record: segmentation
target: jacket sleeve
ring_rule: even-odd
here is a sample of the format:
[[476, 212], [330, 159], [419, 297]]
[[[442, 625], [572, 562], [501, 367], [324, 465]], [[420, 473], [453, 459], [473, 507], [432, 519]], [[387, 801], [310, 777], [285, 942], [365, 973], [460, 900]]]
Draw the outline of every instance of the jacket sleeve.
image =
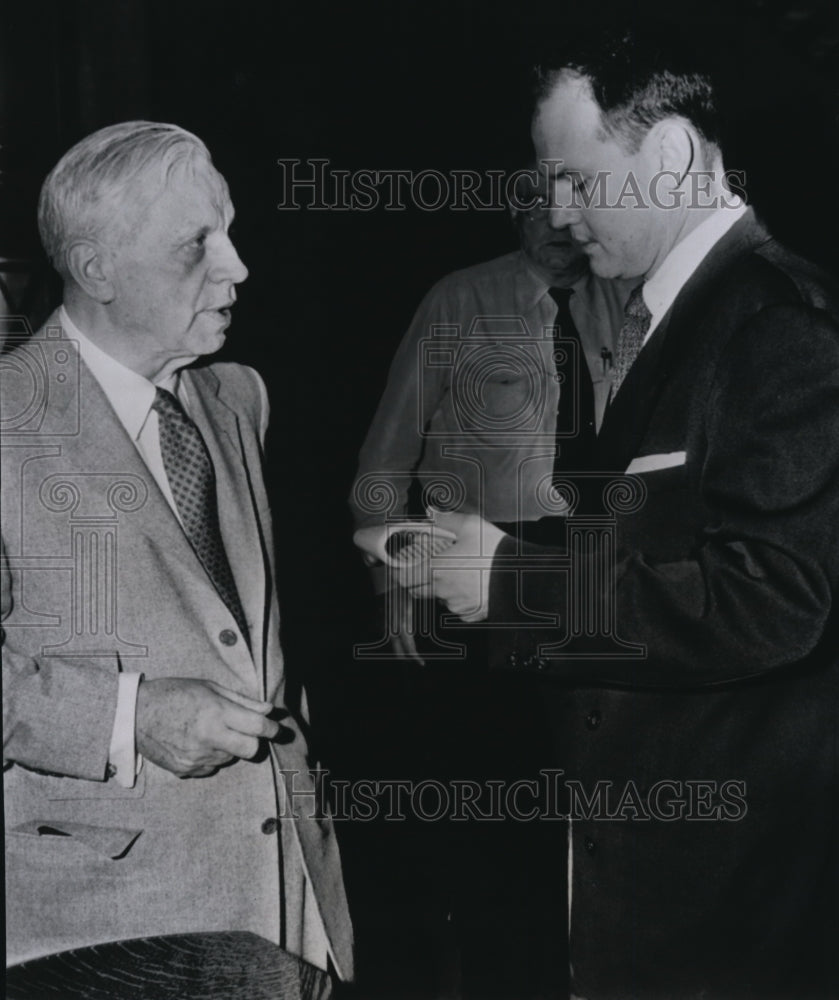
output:
[[[719, 360], [704, 412], [705, 445], [699, 477], [702, 506], [711, 513], [696, 536], [687, 559], [657, 561], [638, 548], [622, 550], [619, 518], [615, 597], [617, 631], [623, 639], [645, 646], [645, 654], [639, 660], [577, 659], [583, 640], [571, 640], [568, 659], [536, 658], [539, 669], [570, 679], [634, 686], [690, 686], [731, 681], [796, 664], [824, 642], [839, 577], [839, 331], [825, 312], [790, 305], [763, 309], [738, 331]], [[505, 539], [497, 553], [491, 585], [490, 619], [506, 621], [521, 604], [533, 611], [564, 615], [568, 602], [566, 576], [555, 569], [535, 569], [533, 559], [547, 552], [532, 546], [515, 556], [515, 544]], [[515, 663], [557, 638], [547, 629], [516, 629], [506, 645]]]

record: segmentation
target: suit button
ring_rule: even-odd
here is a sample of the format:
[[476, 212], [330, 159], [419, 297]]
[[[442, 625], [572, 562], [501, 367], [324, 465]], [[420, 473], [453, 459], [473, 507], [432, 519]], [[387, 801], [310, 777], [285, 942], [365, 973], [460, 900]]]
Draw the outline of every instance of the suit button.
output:
[[547, 666], [547, 660], [542, 657], [536, 657], [534, 660], [534, 666], [539, 670], [545, 670]]
[[514, 651], [509, 654], [507, 660], [509, 666], [514, 667], [518, 666], [518, 654]]
[[584, 840], [584, 848], [586, 852], [590, 855], [595, 854], [597, 849], [597, 845], [595, 841], [590, 836], [586, 836]]
[[279, 824], [277, 819], [273, 817], [265, 819], [261, 825], [261, 830], [264, 834], [269, 835], [276, 834]]
[[219, 641], [224, 645], [229, 647], [235, 645], [239, 639], [237, 635], [232, 629], [223, 629], [219, 634]]
[[602, 716], [598, 709], [592, 709], [588, 714], [585, 721], [586, 726], [590, 730], [594, 730], [598, 729], [601, 723]]

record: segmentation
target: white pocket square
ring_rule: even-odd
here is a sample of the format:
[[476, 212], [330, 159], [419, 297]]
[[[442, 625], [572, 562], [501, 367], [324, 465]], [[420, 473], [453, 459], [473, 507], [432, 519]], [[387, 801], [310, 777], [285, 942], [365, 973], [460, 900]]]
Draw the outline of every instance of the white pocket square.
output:
[[684, 465], [686, 461], [686, 451], [678, 451], [669, 453], [648, 455], [637, 457], [632, 461], [626, 470], [626, 474], [635, 474], [656, 471]]

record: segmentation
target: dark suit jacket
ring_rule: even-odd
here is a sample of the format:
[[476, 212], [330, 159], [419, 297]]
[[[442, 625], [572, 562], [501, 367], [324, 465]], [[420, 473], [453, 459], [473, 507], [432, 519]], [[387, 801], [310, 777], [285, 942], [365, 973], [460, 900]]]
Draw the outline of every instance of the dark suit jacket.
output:
[[[837, 925], [837, 748], [839, 737], [839, 341], [834, 298], [815, 269], [781, 249], [748, 213], [710, 252], [650, 338], [608, 412], [587, 477], [580, 477], [580, 516], [553, 524], [555, 565], [537, 563], [549, 551], [504, 539], [493, 566], [489, 621], [517, 623], [496, 632], [495, 666], [542, 672], [555, 731], [556, 765], [564, 768], [573, 833], [573, 896], [571, 942], [574, 991], [588, 1000], [618, 997], [806, 997], [835, 995]], [[601, 487], [641, 456], [670, 456], [670, 467], [639, 474], [641, 502], [611, 497], [616, 547], [569, 555], [574, 526], [586, 512], [602, 518]], [[589, 598], [600, 610], [599, 637], [572, 626], [579, 580], [590, 580]], [[642, 647], [640, 656], [622, 656], [609, 625], [611, 613], [619, 640]], [[536, 612], [560, 617], [553, 625], [524, 624]], [[545, 644], [568, 640], [551, 654]]]

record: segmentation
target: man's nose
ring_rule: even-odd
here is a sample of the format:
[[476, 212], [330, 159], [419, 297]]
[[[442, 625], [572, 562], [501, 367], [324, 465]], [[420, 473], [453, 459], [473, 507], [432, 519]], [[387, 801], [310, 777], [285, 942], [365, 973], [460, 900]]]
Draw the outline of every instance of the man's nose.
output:
[[557, 207], [551, 209], [549, 213], [549, 224], [552, 229], [557, 230], [565, 229], [579, 221], [579, 211], [573, 208]]
[[548, 213], [550, 227], [556, 230], [564, 229], [579, 221], [580, 215], [578, 202], [574, 195], [573, 187], [567, 178], [562, 178], [554, 183]]
[[215, 281], [230, 281], [235, 284], [244, 281], [248, 276], [249, 272], [239, 256], [237, 251], [229, 236], [225, 235], [218, 249], [211, 271], [211, 278]]

